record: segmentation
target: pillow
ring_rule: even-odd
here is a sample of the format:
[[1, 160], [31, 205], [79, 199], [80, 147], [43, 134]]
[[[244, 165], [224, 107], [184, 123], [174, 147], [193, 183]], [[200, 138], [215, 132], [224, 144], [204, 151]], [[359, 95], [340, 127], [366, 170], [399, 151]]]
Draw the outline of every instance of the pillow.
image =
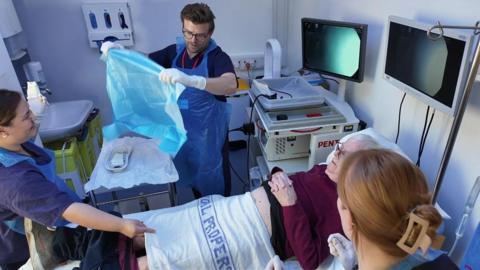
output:
[[[371, 136], [382, 148], [389, 149], [401, 155], [407, 159], [411, 161], [411, 160], [402, 150], [398, 145], [392, 142], [388, 139], [376, 131], [372, 128], [368, 128], [363, 130], [349, 134], [340, 139], [340, 142], [344, 142], [353, 136], [357, 134], [365, 134]], [[451, 219], [451, 217], [442, 209], [438, 203], [436, 203], [435, 206], [444, 220], [447, 219]], [[328, 155], [326, 163], [329, 163], [333, 158], [335, 150], [334, 150]], [[438, 230], [443, 231], [443, 222], [440, 229]]]
[[[389, 149], [397, 153], [398, 153], [409, 160], [411, 159], [407, 157], [407, 156], [401, 149], [398, 145], [392, 142], [388, 139], [376, 131], [372, 128], [368, 128], [363, 130], [352, 133], [345, 136], [339, 141], [343, 143], [353, 136], [357, 135], [358, 134], [365, 134], [370, 136], [382, 147], [386, 149]], [[328, 155], [326, 163], [329, 163], [333, 157], [335, 150], [334, 150]]]

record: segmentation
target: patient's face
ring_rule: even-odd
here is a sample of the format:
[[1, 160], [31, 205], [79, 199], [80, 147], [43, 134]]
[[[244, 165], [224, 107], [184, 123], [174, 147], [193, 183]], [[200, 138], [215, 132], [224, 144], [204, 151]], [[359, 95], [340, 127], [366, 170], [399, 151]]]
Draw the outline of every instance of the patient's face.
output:
[[359, 141], [352, 139], [350, 139], [343, 143], [339, 143], [334, 154], [334, 156], [330, 163], [327, 166], [326, 173], [332, 181], [337, 182], [338, 178], [339, 169], [345, 157], [346, 156], [351, 153], [359, 150], [362, 149]]

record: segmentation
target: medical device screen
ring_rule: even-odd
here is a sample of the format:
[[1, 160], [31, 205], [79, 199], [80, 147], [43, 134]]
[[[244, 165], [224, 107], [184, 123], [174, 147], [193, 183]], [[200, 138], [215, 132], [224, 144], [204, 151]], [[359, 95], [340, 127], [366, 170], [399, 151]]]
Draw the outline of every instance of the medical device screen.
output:
[[446, 37], [436, 41], [429, 39], [425, 31], [392, 22], [390, 25], [390, 30], [388, 43], [385, 73], [396, 78], [401, 81], [448, 106], [452, 105], [454, 95], [459, 73], [465, 42]]
[[385, 64], [385, 78], [400, 89], [408, 92], [418, 97], [427, 104], [448, 113], [453, 114], [455, 104], [455, 99], [462, 85], [462, 71], [467, 61], [464, 60], [466, 54], [468, 38], [462, 39], [446, 36], [437, 40], [433, 40], [428, 37], [425, 29], [415, 27], [414, 24], [406, 24], [400, 23], [394, 20], [389, 22], [389, 28], [388, 41]]
[[303, 68], [325, 74], [360, 83], [363, 79], [365, 53], [367, 34], [367, 25], [352, 23], [303, 18], [302, 21], [302, 52]]

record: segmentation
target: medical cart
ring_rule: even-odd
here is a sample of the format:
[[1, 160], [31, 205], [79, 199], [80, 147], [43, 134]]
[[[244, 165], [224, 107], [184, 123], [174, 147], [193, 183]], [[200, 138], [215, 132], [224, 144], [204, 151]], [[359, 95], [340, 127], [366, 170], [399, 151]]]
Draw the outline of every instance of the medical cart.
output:
[[281, 168], [288, 174], [309, 170], [315, 164], [326, 161], [327, 156], [343, 136], [358, 130], [359, 120], [355, 116], [350, 106], [346, 102], [338, 100], [335, 94], [326, 90], [320, 86], [312, 86], [301, 77], [287, 77], [283, 78], [257, 80], [249, 94], [254, 107], [252, 119], [255, 125], [255, 139], [253, 144], [257, 144], [261, 154], [249, 157], [253, 164], [257, 164], [261, 176], [264, 181], [271, 170], [276, 166]]

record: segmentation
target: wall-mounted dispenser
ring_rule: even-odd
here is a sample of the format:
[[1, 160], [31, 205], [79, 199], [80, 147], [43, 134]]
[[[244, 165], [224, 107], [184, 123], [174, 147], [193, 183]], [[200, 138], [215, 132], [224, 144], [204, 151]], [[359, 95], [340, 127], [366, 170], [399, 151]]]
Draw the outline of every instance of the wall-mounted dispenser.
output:
[[134, 46], [133, 36], [133, 32], [128, 3], [124, 2], [119, 3], [113, 2], [107, 2], [105, 3], [84, 3], [82, 6], [84, 17], [88, 32], [88, 36], [90, 47], [100, 48], [102, 41], [114, 41], [125, 46]]

